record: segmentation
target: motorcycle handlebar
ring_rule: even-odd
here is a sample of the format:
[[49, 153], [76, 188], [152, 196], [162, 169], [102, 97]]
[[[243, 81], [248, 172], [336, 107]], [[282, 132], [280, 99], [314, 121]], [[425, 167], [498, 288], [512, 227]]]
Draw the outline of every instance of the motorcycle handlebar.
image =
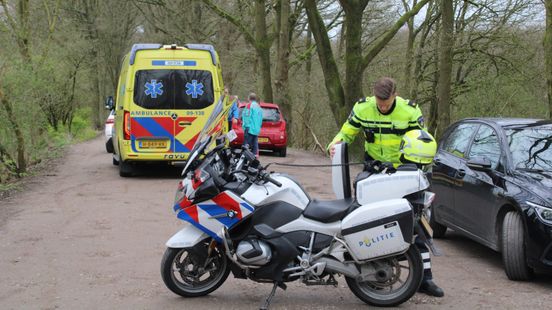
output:
[[245, 155], [245, 156], [248, 161], [252, 161], [256, 159], [256, 158], [255, 154], [252, 153], [247, 145], [244, 145], [242, 154]]
[[281, 183], [276, 180], [272, 178], [267, 174], [265, 178], [266, 181], [267, 179], [267, 181], [272, 183], [278, 187], [282, 187], [282, 183]]

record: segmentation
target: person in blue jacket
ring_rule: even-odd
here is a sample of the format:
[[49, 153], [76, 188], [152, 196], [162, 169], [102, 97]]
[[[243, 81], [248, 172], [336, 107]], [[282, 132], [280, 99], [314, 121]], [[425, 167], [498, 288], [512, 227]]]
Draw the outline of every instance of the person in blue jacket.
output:
[[239, 117], [238, 100], [237, 96], [233, 96], [229, 95], [229, 91], [226, 87], [224, 91], [225, 96], [227, 96], [229, 101], [231, 102], [231, 106], [229, 110], [228, 117], [228, 131], [232, 130], [232, 126], [234, 119], [238, 119]]
[[260, 132], [262, 124], [262, 110], [258, 103], [258, 98], [255, 93], [251, 93], [248, 98], [249, 100], [248, 104], [243, 108], [242, 113], [242, 126], [244, 133], [244, 145], [249, 145], [252, 152], [258, 156], [258, 136]]

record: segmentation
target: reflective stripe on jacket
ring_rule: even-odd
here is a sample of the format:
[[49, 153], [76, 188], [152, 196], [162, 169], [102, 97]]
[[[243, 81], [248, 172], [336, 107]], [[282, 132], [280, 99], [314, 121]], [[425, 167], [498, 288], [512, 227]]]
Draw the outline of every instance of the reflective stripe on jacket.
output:
[[377, 108], [375, 97], [369, 97], [363, 100], [358, 101], [354, 106], [348, 119], [343, 125], [340, 131], [333, 140], [332, 144], [338, 141], [343, 141], [347, 143], [351, 143], [359, 132], [363, 132], [365, 139], [365, 152], [374, 159], [396, 164], [400, 163], [400, 155], [399, 148], [402, 137], [408, 130], [420, 129], [424, 129], [423, 119], [421, 111], [417, 105], [397, 96], [395, 100], [394, 106], [389, 114], [385, 115], [379, 112]]

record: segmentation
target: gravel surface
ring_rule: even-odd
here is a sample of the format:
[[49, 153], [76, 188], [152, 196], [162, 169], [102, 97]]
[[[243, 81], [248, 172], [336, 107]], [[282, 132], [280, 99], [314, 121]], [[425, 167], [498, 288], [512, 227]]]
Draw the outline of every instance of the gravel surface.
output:
[[[65, 157], [41, 175], [30, 180], [23, 191], [0, 201], [0, 309], [257, 309], [271, 289], [271, 285], [235, 279], [231, 275], [223, 286], [207, 297], [187, 299], [176, 296], [165, 287], [160, 276], [160, 263], [166, 240], [181, 228], [172, 210], [172, 202], [179, 176], [179, 170], [152, 166], [144, 169], [142, 177], [120, 178], [117, 167], [112, 166], [110, 154], [105, 153], [103, 137], [94, 140], [69, 147]], [[541, 275], [531, 282], [513, 282], [506, 279], [499, 254], [449, 230], [446, 238], [435, 242], [446, 255], [433, 258], [434, 281], [445, 289], [445, 298], [434, 298], [418, 293], [400, 308], [503, 309], [552, 309], [552, 276]], [[367, 309], [366, 305], [354, 296], [347, 287], [344, 278], [340, 277], [338, 287], [307, 287], [299, 283], [290, 283], [286, 291], [278, 290], [270, 309]], [[329, 168], [295, 168], [272, 166], [272, 170], [290, 173], [300, 181], [312, 197], [326, 199], [333, 198]], [[261, 162], [310, 163], [329, 163], [329, 159], [307, 152], [290, 149], [285, 159], [262, 153]]]

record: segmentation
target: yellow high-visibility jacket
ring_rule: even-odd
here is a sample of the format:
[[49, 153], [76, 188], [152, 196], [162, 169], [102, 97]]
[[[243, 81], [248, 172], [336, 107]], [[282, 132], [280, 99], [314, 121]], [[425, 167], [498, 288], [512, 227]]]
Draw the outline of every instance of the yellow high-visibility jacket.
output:
[[397, 96], [391, 109], [387, 114], [383, 114], [378, 110], [375, 97], [367, 97], [356, 102], [347, 120], [343, 125], [340, 131], [332, 141], [331, 145], [338, 141], [343, 141], [347, 143], [351, 143], [359, 132], [363, 132], [365, 139], [365, 152], [373, 159], [396, 164], [400, 163], [400, 155], [399, 148], [401, 141], [403, 135], [408, 131], [416, 129], [424, 129], [424, 121], [421, 110], [413, 101], [409, 101]]

